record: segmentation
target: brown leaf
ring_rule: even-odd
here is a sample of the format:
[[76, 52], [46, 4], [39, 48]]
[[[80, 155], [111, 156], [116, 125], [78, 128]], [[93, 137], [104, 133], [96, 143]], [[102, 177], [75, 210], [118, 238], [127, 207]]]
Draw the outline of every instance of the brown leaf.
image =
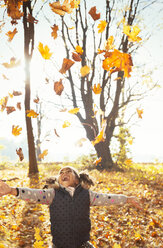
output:
[[97, 14], [96, 10], [97, 12], [96, 7], [95, 5], [94, 7], [92, 7], [88, 13], [90, 14], [94, 21], [95, 21], [99, 19], [100, 19], [100, 13]]
[[21, 109], [21, 102], [18, 102], [17, 105], [17, 107], [20, 111]]
[[38, 97], [34, 99], [33, 102], [38, 103], [39, 103], [39, 99], [40, 100]]
[[80, 62], [82, 60], [79, 54], [72, 52], [72, 59], [77, 62]]
[[38, 23], [38, 19], [37, 21], [31, 14], [28, 14], [27, 20], [28, 22], [37, 24]]
[[17, 91], [13, 91], [12, 95], [13, 94], [15, 96], [23, 95], [22, 94], [22, 92]]
[[54, 24], [52, 28], [51, 26], [52, 30], [51, 35], [55, 40], [57, 37], [58, 26]]
[[70, 69], [70, 68], [75, 62], [69, 59], [65, 58], [63, 60], [62, 67], [59, 72], [63, 74], [67, 72], [66, 71]]
[[60, 137], [57, 132], [55, 128], [54, 131], [54, 132], [57, 137]]
[[22, 153], [22, 148], [18, 148], [20, 149], [16, 149], [16, 152], [19, 157], [19, 158], [21, 162], [24, 158], [23, 151]]
[[55, 91], [57, 95], [61, 95], [64, 88], [64, 87], [62, 83], [62, 79], [60, 79], [60, 81], [55, 82], [54, 85], [54, 91]]
[[8, 114], [9, 114], [15, 111], [16, 111], [15, 107], [11, 106], [6, 106], [7, 115]]

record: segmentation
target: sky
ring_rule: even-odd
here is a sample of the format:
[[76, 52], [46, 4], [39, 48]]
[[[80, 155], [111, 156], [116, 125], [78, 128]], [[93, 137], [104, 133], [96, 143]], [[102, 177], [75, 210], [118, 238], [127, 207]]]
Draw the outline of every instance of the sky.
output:
[[[133, 138], [133, 143], [130, 147], [133, 161], [138, 162], [154, 162], [156, 161], [163, 162], [163, 110], [163, 84], [162, 79], [163, 63], [162, 59], [163, 49], [163, 27], [159, 26], [153, 33], [154, 33], [151, 37], [139, 51], [137, 56], [137, 60], [145, 63], [153, 73], [152, 79], [159, 83], [160, 87], [151, 92], [147, 98], [140, 104], [144, 111], [142, 119], [132, 126], [130, 131]], [[88, 140], [83, 142], [83, 146], [79, 147], [77, 144], [81, 138], [86, 138], [85, 131], [81, 128], [80, 124], [74, 116], [64, 113], [64, 119], [62, 120], [63, 113], [54, 112], [54, 116], [59, 120], [55, 123], [53, 119], [44, 122], [44, 126], [51, 130], [48, 136], [43, 144], [42, 149], [48, 149], [48, 155], [45, 159], [45, 161], [70, 161], [81, 155], [87, 155], [90, 153], [95, 153], [94, 149]], [[5, 145], [4, 149], [0, 149], [0, 158], [3, 159], [7, 155], [9, 160], [15, 158], [15, 149], [21, 145], [24, 151], [26, 148], [26, 135], [24, 119], [24, 114], [16, 111], [8, 116], [6, 113], [0, 113], [0, 145]], [[2, 74], [0, 76], [0, 99], [8, 94], [8, 92], [12, 93], [12, 91], [17, 89], [24, 92], [24, 81], [23, 65], [8, 72], [3, 69], [3, 73], [9, 77], [9, 80], [4, 80]], [[42, 68], [39, 60], [41, 59], [38, 50], [33, 59], [33, 70], [32, 74], [33, 86], [35, 89], [39, 87], [39, 82], [42, 85], [44, 98], [46, 96], [49, 101], [52, 101], [54, 96], [53, 85], [48, 85], [51, 89], [51, 93], [47, 90], [47, 85], [42, 83], [41, 68], [48, 69], [48, 65], [46, 63]], [[5, 62], [9, 62], [10, 57], [14, 56], [19, 58], [19, 49], [13, 49], [16, 47], [23, 49], [20, 39], [21, 26], [19, 32], [11, 44], [8, 44], [7, 39], [0, 37], [1, 48], [0, 55], [0, 63]], [[152, 8], [145, 19], [144, 25], [148, 25], [152, 30], [152, 22], [155, 23], [156, 17]], [[11, 128], [13, 124], [23, 127], [22, 135], [15, 137], [11, 134]], [[72, 124], [71, 127], [63, 129], [62, 125], [65, 119], [69, 119]], [[61, 54], [56, 52], [59, 51], [59, 47], [55, 47], [54, 49], [55, 58], [62, 58]], [[40, 36], [42, 41], [46, 41], [46, 37], [43, 32]], [[61, 138], [58, 138], [54, 133], [54, 128], [56, 128]], [[158, 23], [162, 23], [163, 19], [160, 13]], [[16, 100], [23, 100], [23, 96], [18, 96]], [[49, 69], [48, 73], [57, 78]], [[36, 125], [36, 120], [32, 120], [35, 127]], [[97, 0], [97, 6], [100, 10], [99, 2]], [[60, 97], [57, 102], [61, 103]], [[9, 27], [5, 27], [7, 32]], [[12, 98], [8, 101], [12, 103]]]

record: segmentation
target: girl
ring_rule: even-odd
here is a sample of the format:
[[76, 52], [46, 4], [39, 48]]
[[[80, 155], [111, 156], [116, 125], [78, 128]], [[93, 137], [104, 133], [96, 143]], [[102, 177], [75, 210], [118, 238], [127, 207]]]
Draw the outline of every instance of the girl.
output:
[[8, 194], [14, 195], [18, 198], [24, 200], [33, 200], [36, 202], [49, 205], [50, 213], [51, 229], [53, 248], [93, 248], [93, 245], [89, 242], [91, 226], [90, 219], [90, 206], [105, 206], [113, 204], [122, 204], [129, 203], [138, 208], [141, 209], [135, 197], [131, 197], [120, 194], [111, 194], [97, 193], [90, 190], [89, 189], [91, 185], [94, 185], [92, 179], [90, 179], [88, 174], [84, 173], [79, 173], [74, 167], [66, 166], [60, 170], [57, 178], [51, 178], [47, 180], [47, 185], [45, 185], [43, 189], [17, 188], [12, 188], [7, 184], [0, 180], [0, 196]]

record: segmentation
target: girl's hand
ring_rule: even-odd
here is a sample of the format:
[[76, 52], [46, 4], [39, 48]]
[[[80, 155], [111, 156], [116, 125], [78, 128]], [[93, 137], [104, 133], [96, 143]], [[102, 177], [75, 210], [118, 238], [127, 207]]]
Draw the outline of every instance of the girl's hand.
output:
[[5, 183], [1, 180], [0, 181], [0, 196], [7, 195], [5, 194], [10, 194], [12, 190], [12, 189], [9, 185]]
[[138, 201], [136, 197], [131, 196], [130, 198], [130, 195], [127, 199], [127, 203], [128, 203], [141, 210], [143, 210], [143, 209]]

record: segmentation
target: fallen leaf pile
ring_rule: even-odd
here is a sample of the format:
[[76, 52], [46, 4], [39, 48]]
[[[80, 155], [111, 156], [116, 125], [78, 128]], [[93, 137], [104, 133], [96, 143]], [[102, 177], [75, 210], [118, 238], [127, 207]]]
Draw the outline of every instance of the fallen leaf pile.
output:
[[[163, 215], [162, 204], [162, 181], [161, 176], [156, 167], [158, 165], [143, 165], [142, 163], [140, 170], [133, 169], [129, 171], [121, 172], [100, 172], [96, 170], [90, 171], [90, 175], [94, 178], [95, 186], [91, 189], [97, 192], [122, 194], [135, 196], [140, 199], [143, 210], [138, 210], [128, 204], [120, 206], [101, 207], [91, 207], [91, 220], [92, 224], [91, 239], [91, 243], [97, 248], [137, 248], [141, 247], [146, 248], [162, 248], [162, 219]], [[29, 201], [23, 201], [7, 195], [0, 198], [0, 247], [7, 248], [5, 247], [15, 248], [22, 247], [27, 248], [38, 247], [48, 248], [51, 243], [49, 213], [48, 206], [34, 203]], [[50, 175], [56, 175], [60, 168], [56, 164], [50, 165], [40, 165], [40, 173], [38, 177], [28, 178], [27, 173], [28, 168], [27, 165], [20, 164], [16, 166], [9, 165], [1, 169], [1, 179], [7, 179], [16, 178], [7, 182], [12, 187], [19, 187], [42, 188], [46, 177]], [[148, 173], [144, 170], [144, 166], [148, 167]]]

